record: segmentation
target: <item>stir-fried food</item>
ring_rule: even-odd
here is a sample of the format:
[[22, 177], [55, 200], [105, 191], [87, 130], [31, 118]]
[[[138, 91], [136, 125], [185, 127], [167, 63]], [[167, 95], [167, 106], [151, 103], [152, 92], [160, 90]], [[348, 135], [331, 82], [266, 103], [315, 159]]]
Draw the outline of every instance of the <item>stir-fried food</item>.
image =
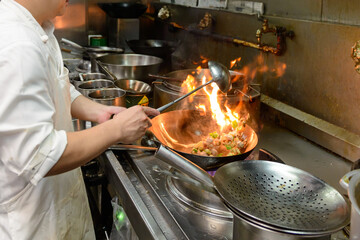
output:
[[192, 150], [192, 154], [197, 154], [197, 155], [218, 157], [225, 156], [229, 156], [238, 155], [242, 153], [246, 150], [247, 144], [247, 136], [242, 132], [245, 126], [245, 122], [243, 121], [238, 122], [234, 121], [228, 128], [220, 133], [214, 132], [207, 134], [209, 135], [194, 145]]

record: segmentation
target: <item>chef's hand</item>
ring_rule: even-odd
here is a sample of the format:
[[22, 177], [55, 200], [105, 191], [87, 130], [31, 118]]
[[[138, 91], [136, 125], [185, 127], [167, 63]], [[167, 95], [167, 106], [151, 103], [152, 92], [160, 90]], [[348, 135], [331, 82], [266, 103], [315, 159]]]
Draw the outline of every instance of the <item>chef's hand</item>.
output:
[[144, 112], [148, 115], [146, 116], [150, 116], [154, 117], [159, 115], [160, 113], [158, 110], [153, 108], [147, 107], [144, 106], [143, 108]]
[[126, 108], [125, 107], [109, 106], [104, 106], [101, 110], [98, 115], [98, 119], [97, 121], [98, 123], [102, 123], [110, 119], [112, 116], [117, 114], [121, 112], [126, 110]]
[[137, 140], [143, 136], [148, 128], [151, 127], [151, 121], [148, 116], [156, 116], [160, 114], [158, 110], [147, 107], [143, 107], [138, 105], [120, 112], [119, 114], [115, 115], [113, 119], [114, 119], [119, 130], [118, 141], [122, 143], [131, 143]]

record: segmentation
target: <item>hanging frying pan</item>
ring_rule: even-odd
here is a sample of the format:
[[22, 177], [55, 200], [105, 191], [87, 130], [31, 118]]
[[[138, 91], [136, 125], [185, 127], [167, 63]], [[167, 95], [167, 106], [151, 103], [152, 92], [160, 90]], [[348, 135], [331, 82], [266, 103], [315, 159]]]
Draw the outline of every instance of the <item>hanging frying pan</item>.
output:
[[98, 3], [98, 6], [109, 16], [113, 18], [137, 18], [141, 16], [146, 11], [147, 7], [146, 5], [140, 3], [132, 2], [120, 2], [116, 3]]

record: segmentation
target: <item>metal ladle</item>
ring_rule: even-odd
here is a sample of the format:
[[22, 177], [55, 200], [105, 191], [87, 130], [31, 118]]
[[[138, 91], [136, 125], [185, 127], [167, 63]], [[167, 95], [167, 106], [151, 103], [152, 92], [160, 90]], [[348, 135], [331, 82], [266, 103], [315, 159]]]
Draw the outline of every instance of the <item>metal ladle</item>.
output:
[[214, 82], [218, 85], [219, 89], [224, 93], [231, 89], [231, 81], [230, 74], [227, 68], [223, 65], [217, 62], [213, 61], [209, 61], [208, 64], [210, 72], [212, 79], [206, 83], [200, 86], [186, 94], [180, 97], [173, 101], [168, 103], [163, 106], [156, 109], [160, 112], [161, 112], [170, 107], [174, 104], [180, 101], [199, 90], [204, 87]]
[[[97, 60], [95, 60], [98, 65], [111, 77], [114, 82], [117, 82], [115, 81], [119, 80], [110, 70], [99, 61]], [[128, 89], [124, 91], [126, 91], [126, 92], [134, 94], [139, 94], [139, 92], [129, 89]]]

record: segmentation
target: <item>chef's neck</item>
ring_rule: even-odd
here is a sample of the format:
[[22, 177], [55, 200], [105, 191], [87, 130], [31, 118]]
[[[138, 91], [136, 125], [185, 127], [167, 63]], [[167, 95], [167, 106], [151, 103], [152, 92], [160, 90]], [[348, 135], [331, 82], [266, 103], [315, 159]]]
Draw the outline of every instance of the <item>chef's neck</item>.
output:
[[57, 16], [53, 14], [54, 10], [48, 8], [50, 7], [46, 4], [47, 0], [14, 0], [28, 10], [39, 24], [42, 25], [45, 21], [50, 20], [51, 20]]

